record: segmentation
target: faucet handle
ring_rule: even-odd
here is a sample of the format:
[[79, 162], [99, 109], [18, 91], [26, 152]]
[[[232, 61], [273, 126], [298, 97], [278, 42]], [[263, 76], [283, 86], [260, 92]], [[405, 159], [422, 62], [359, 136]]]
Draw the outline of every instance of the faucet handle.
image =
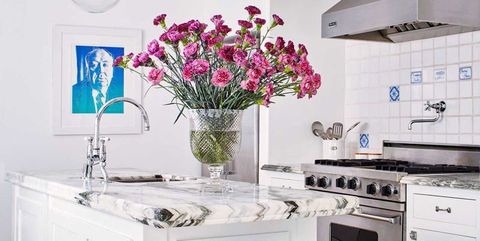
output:
[[91, 136], [88, 136], [84, 137], [84, 140], [90, 143], [93, 143], [93, 139], [95, 139]]
[[430, 101], [427, 101], [426, 104], [423, 104], [427, 107], [425, 107], [425, 111], [430, 111], [432, 107], [432, 104], [431, 106]]
[[110, 141], [110, 138], [108, 137], [102, 137], [99, 139], [102, 144], [103, 144], [108, 141]]

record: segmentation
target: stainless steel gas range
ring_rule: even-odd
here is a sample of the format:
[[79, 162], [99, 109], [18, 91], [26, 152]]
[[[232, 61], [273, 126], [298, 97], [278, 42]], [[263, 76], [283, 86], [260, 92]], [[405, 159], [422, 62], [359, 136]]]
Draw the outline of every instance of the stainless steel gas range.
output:
[[364, 159], [316, 160], [314, 164], [302, 164], [301, 168], [305, 175], [305, 184], [308, 189], [334, 194], [345, 194], [359, 197], [362, 212], [348, 216], [340, 216], [318, 219], [318, 241], [405, 241], [406, 185], [399, 182], [403, 176], [417, 174], [479, 172], [480, 152], [480, 146], [454, 145], [396, 142], [384, 141], [383, 146], [383, 159], [368, 160]]

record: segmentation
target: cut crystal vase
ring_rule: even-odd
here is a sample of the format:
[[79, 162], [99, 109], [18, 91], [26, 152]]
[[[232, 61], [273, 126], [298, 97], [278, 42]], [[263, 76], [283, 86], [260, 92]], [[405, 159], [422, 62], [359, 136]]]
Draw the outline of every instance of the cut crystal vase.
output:
[[190, 144], [191, 150], [196, 159], [208, 167], [210, 178], [202, 187], [202, 192], [209, 192], [218, 193], [229, 192], [233, 190], [231, 186], [225, 181], [221, 179], [224, 165], [228, 162], [233, 160], [239, 151], [241, 142], [241, 134], [242, 110], [218, 109], [193, 109], [188, 111], [190, 112]]

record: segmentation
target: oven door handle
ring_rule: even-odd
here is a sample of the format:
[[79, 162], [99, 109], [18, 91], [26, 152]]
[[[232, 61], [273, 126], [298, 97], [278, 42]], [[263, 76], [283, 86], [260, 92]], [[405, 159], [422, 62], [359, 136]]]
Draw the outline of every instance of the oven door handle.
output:
[[373, 220], [385, 222], [393, 224], [400, 224], [401, 218], [401, 216], [387, 217], [380, 216], [371, 214], [363, 213], [353, 213], [352, 216], [355, 216], [363, 218], [371, 219]]

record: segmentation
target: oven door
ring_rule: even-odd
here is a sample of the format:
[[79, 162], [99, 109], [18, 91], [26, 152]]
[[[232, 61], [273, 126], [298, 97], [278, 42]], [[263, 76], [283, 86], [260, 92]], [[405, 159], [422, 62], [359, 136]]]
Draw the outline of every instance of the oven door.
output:
[[319, 217], [317, 224], [318, 225], [317, 232], [317, 241], [403, 241], [403, 226], [404, 216], [403, 212], [386, 210], [382, 209], [361, 206], [361, 214], [346, 215], [326, 217]]

